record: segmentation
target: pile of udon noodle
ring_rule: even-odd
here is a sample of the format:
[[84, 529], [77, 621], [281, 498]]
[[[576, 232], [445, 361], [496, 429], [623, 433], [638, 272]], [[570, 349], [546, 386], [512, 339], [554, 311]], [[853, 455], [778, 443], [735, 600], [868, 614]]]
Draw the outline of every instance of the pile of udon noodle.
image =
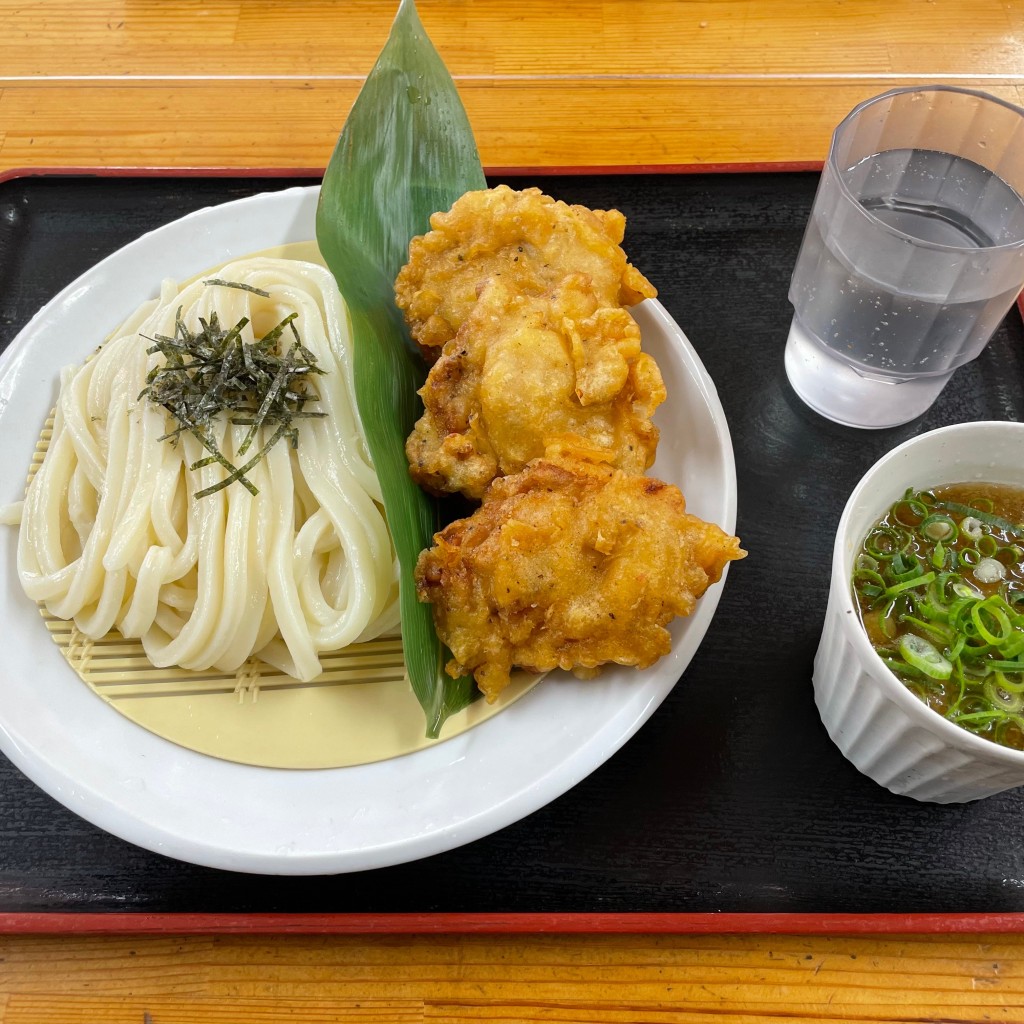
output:
[[[180, 289], [166, 281], [159, 298], [143, 306], [81, 367], [63, 371], [49, 447], [28, 489], [20, 517], [18, 571], [25, 592], [58, 618], [72, 620], [83, 635], [97, 640], [115, 628], [128, 638], [138, 638], [154, 666], [232, 672], [254, 656], [298, 679], [309, 680], [321, 673], [320, 655], [395, 630], [398, 624], [397, 566], [355, 405], [351, 344], [346, 311], [330, 271], [308, 262], [260, 257], [231, 262], [210, 276]], [[242, 342], [253, 342], [295, 313], [281, 346], [297, 335], [322, 372], [309, 378], [320, 416], [295, 420], [296, 438], [273, 444], [245, 474], [251, 488], [234, 483], [201, 497], [195, 496], [225, 479], [226, 471], [190, 431], [162, 441], [176, 429], [173, 415], [143, 395], [150, 372], [166, 360], [151, 339], [174, 337], [178, 318], [194, 332], [216, 314], [220, 324], [242, 326]], [[261, 425], [248, 454], [240, 453], [249, 427], [218, 415], [210, 423], [217, 449], [234, 466], [242, 465], [268, 442], [271, 426]]]

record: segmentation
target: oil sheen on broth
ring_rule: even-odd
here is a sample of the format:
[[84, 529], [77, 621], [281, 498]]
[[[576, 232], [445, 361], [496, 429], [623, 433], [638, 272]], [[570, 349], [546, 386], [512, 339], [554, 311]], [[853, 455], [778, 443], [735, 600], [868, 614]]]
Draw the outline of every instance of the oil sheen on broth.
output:
[[954, 723], [982, 737], [1024, 751], [1024, 488], [981, 483], [943, 485], [928, 491], [907, 491], [870, 530], [856, 558], [852, 584], [864, 626], [872, 645], [896, 676], [922, 701]]

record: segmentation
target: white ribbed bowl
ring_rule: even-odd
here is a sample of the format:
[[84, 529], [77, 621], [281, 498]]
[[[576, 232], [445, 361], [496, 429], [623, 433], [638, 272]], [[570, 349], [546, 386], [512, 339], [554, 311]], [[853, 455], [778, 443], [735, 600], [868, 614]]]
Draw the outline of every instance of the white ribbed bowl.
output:
[[895, 793], [921, 800], [946, 803], [974, 800], [1024, 784], [1024, 752], [1001, 747], [951, 723], [916, 698], [883, 663], [873, 649], [862, 626], [851, 588], [853, 561], [870, 527], [908, 487], [927, 488], [973, 480], [1024, 486], [1024, 424], [1013, 422], [974, 422], [937, 429], [904, 442], [876, 463], [855, 487], [839, 523], [834, 550], [831, 585], [823, 632], [814, 665], [813, 679], [816, 703], [826, 730], [845, 756], [863, 773]]

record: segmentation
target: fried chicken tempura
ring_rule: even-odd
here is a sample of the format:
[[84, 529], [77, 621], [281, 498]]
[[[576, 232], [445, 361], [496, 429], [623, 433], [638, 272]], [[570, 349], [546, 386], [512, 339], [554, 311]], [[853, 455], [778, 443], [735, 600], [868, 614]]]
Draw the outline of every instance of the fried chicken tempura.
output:
[[413, 479], [434, 493], [457, 492], [478, 500], [494, 477], [513, 473], [544, 452], [547, 444], [571, 433], [608, 452], [614, 465], [628, 473], [642, 474], [653, 461], [659, 435], [650, 418], [666, 394], [656, 362], [641, 351], [639, 327], [624, 307], [656, 292], [628, 262], [621, 248], [625, 219], [616, 211], [595, 211], [554, 201], [533, 188], [518, 193], [502, 185], [493, 190], [465, 194], [449, 211], [432, 217], [433, 231], [411, 243], [410, 260], [396, 281], [396, 297], [419, 344], [435, 353], [444, 344], [421, 393], [426, 409], [407, 442], [406, 451]]
[[562, 667], [586, 678], [605, 662], [646, 668], [671, 649], [667, 625], [673, 617], [690, 615], [698, 598], [720, 577], [728, 561], [745, 557], [737, 539], [685, 512], [685, 499], [676, 487], [651, 478], [628, 475], [594, 459], [600, 453], [565, 445], [530, 463], [522, 472], [495, 480], [475, 514], [451, 524], [434, 537], [434, 546], [421, 554], [416, 571], [419, 599], [432, 603], [437, 633], [455, 656], [446, 668], [454, 677], [470, 671], [489, 702], [508, 684], [512, 665], [538, 672]]
[[641, 475], [653, 461], [659, 436], [650, 418], [666, 393], [656, 362], [640, 349], [640, 330], [630, 315], [621, 308], [598, 308], [585, 278], [572, 274], [548, 300], [513, 292], [502, 278], [488, 283], [455, 339], [448, 343], [421, 390], [425, 411], [407, 441], [406, 452], [413, 479], [434, 493], [457, 492], [478, 500], [495, 477], [517, 472], [545, 451], [547, 444], [569, 434], [583, 437], [591, 445], [604, 450], [619, 469]]
[[454, 337], [475, 306], [481, 287], [489, 281], [502, 278], [512, 292], [542, 297], [558, 286], [567, 274], [583, 274], [599, 308], [629, 306], [657, 294], [655, 288], [629, 263], [621, 247], [626, 220], [618, 210], [596, 211], [554, 200], [535, 188], [517, 191], [501, 184], [493, 189], [466, 193], [447, 211], [432, 215], [430, 232], [411, 241], [409, 262], [401, 271], [396, 282], [396, 302], [404, 312], [413, 337], [426, 350], [437, 350]]

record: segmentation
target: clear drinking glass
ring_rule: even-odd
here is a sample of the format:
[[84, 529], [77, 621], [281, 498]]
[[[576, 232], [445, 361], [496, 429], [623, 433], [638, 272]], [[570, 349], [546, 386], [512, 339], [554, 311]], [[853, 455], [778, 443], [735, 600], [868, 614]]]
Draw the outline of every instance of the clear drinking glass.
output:
[[859, 427], [885, 427], [907, 422], [928, 410], [956, 368], [979, 356], [1024, 284], [1024, 110], [983, 92], [939, 86], [894, 90], [858, 105], [836, 129], [791, 281], [789, 297], [795, 311], [785, 353], [786, 374], [799, 396], [813, 409], [836, 422]]

